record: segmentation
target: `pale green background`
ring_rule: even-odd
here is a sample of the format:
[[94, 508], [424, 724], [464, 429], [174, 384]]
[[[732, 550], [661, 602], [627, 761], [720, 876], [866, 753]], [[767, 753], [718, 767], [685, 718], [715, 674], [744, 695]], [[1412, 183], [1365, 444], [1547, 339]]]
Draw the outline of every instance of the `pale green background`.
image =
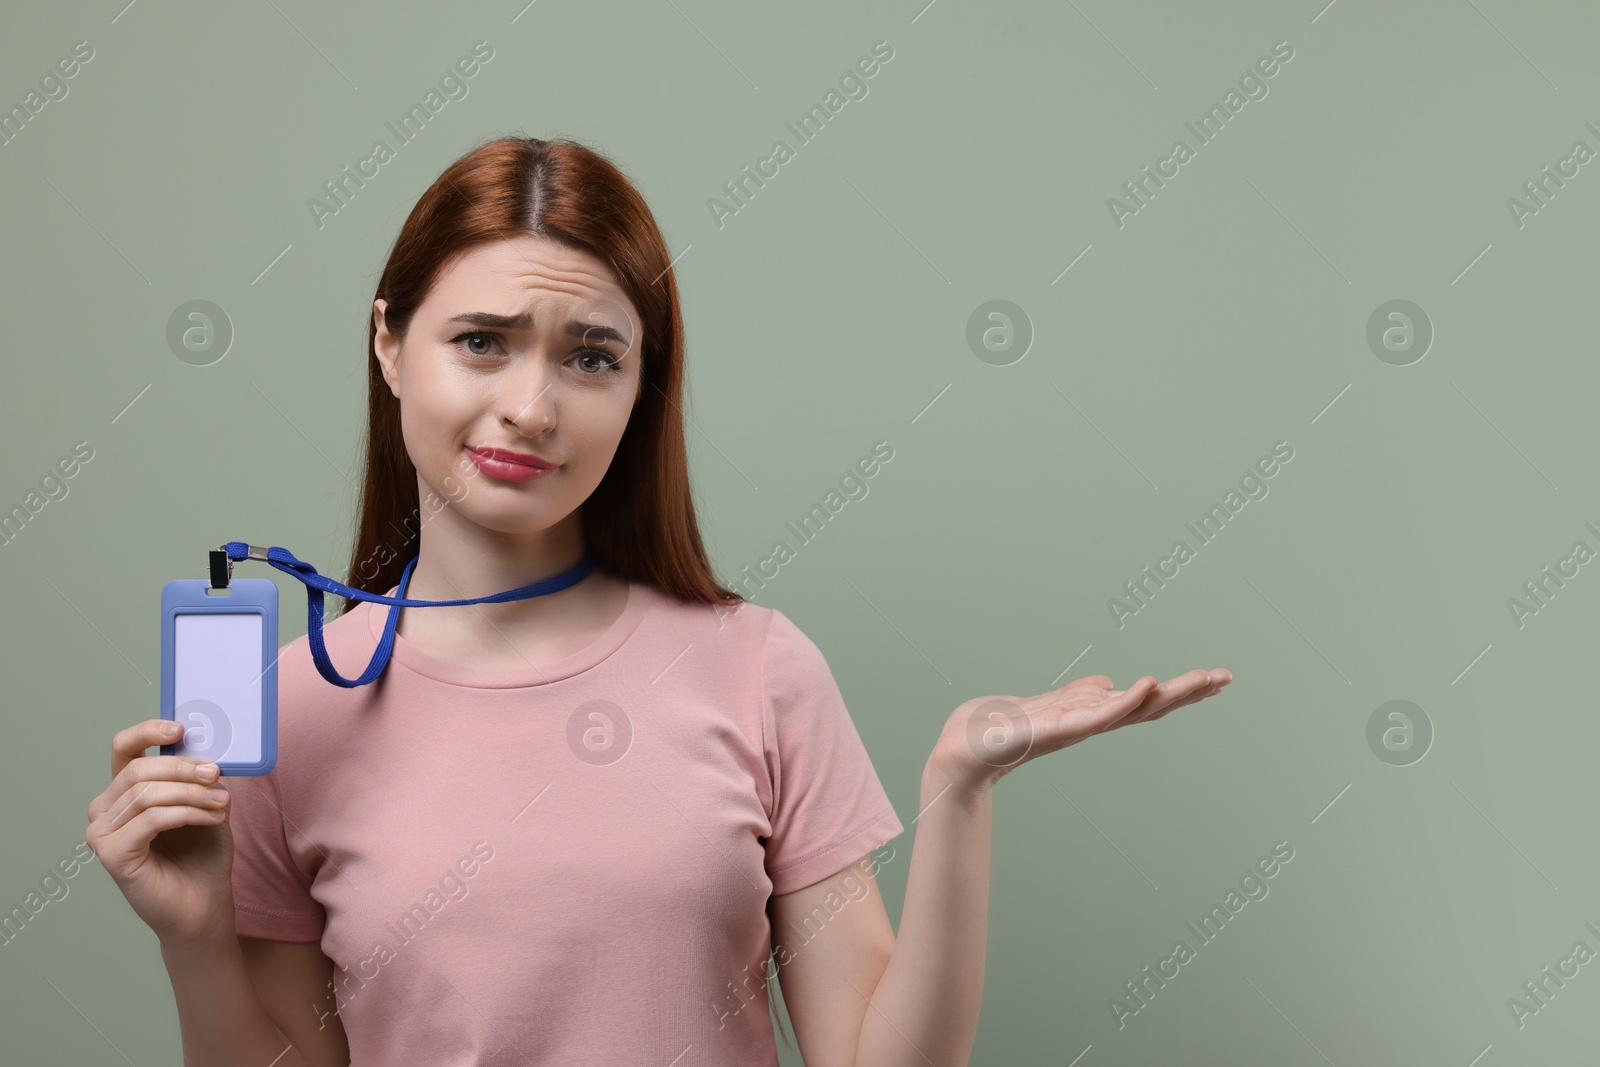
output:
[[[788, 613], [825, 651], [901, 820], [912, 825], [922, 761], [948, 712], [973, 695], [1034, 693], [1100, 671], [1119, 683], [1225, 665], [1237, 678], [1226, 697], [1032, 761], [1000, 783], [995, 808], [987, 988], [973, 1064], [1445, 1064], [1575, 1064], [1592, 1059], [1600, 964], [1590, 965], [1519, 1031], [1506, 1001], [1600, 922], [1600, 863], [1594, 848], [1593, 618], [1600, 579], [1585, 570], [1520, 630], [1506, 601], [1600, 520], [1592, 415], [1596, 380], [1592, 255], [1600, 182], [1589, 166], [1520, 230], [1505, 202], [1600, 122], [1596, 9], [1576, 2], [1018, 3], [617, 3], [317, 4], [296, 0], [250, 4], [6, 5], [0, 39], [0, 102], [9, 108], [78, 39], [96, 55], [0, 157], [4, 372], [0, 500], [7, 508], [80, 438], [96, 457], [0, 556], [7, 740], [0, 748], [0, 902], [9, 909], [81, 838], [114, 730], [156, 713], [160, 584], [202, 572], [205, 549], [229, 538], [281, 545], [333, 572], [349, 555], [367, 307], [384, 256], [411, 204], [447, 163], [492, 134], [577, 137], [608, 153], [640, 184], [675, 253], [689, 337], [693, 475], [708, 545], [725, 580], [757, 559], [879, 439], [896, 451], [869, 487], [755, 599]], [[177, 1019], [155, 939], [96, 865], [0, 953], [7, 1063], [178, 1063]], [[1297, 851], [1270, 888], [1120, 1031], [1106, 1003], [1280, 839]], [[1296, 457], [1139, 615], [1118, 631], [1105, 602], [1281, 439]], [[868, 88], [719, 232], [705, 203], [882, 38], [896, 51]], [[320, 232], [305, 203], [480, 38], [496, 57]], [[1122, 230], [1105, 202], [1176, 139], [1279, 39], [1295, 59]], [[170, 312], [192, 298], [219, 303], [237, 330], [230, 354], [209, 368], [180, 363], [164, 340]], [[1364, 341], [1368, 315], [1397, 297], [1422, 305], [1437, 333], [1427, 358], [1403, 369], [1379, 361]], [[1422, 762], [1394, 768], [1369, 751], [1364, 728], [1375, 707], [1398, 697], [1425, 708], [1437, 736]], [[980, 362], [964, 340], [973, 309], [997, 297], [1022, 306], [1036, 331], [1031, 352], [1008, 368]], [[881, 876], [892, 917], [900, 915], [914, 826]], [[282, 640], [301, 632], [303, 591], [285, 583]]]

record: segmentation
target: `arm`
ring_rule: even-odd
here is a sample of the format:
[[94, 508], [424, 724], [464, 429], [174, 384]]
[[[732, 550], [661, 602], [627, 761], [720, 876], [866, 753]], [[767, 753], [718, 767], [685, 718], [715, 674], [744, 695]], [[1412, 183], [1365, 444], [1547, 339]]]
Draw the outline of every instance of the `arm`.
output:
[[804, 1062], [809, 1067], [851, 1067], [856, 1061], [856, 1043], [869, 1007], [869, 994], [879, 983], [895, 949], [895, 936], [874, 876], [880, 863], [893, 862], [893, 848], [882, 862], [872, 852], [828, 878], [790, 893], [773, 896], [770, 901], [773, 953], [787, 1011], [793, 1023]]
[[984, 983], [990, 870], [991, 791], [970, 783], [945, 768], [937, 759], [930, 759], [922, 777], [920, 808], [897, 944], [875, 990], [861, 1027], [854, 1064], [888, 1067], [966, 1065], [976, 1036]]
[[162, 943], [161, 950], [173, 986], [180, 1023], [185, 1067], [345, 1067], [350, 1062], [344, 1033], [336, 1015], [328, 1015], [320, 1031], [313, 1005], [321, 1002], [332, 967], [321, 968], [310, 957], [311, 952], [327, 963], [316, 943], [261, 942], [235, 936], [231, 929], [210, 939]]
[[311, 1034], [290, 1007], [320, 997], [333, 969], [314, 943], [268, 954], [246, 953], [236, 934], [231, 878], [233, 854], [228, 790], [212, 787], [218, 780], [218, 767], [200, 758], [143, 754], [150, 746], [177, 742], [184, 726], [171, 720], [149, 719], [117, 732], [112, 739], [111, 782], [88, 806], [87, 844], [138, 915], [156, 934], [174, 991], [186, 1067], [341, 1067], [348, 1062], [338, 1021], [324, 1035]]
[[988, 890], [990, 805], [987, 791], [959, 794], [931, 760], [923, 778], [920, 820], [912, 853], [898, 942], [873, 876], [878, 866], [871, 853], [830, 878], [772, 899], [773, 942], [784, 999], [807, 1067], [885, 1067], [966, 1065], [976, 1031], [983, 983]]
[[279, 1031], [288, 1039], [310, 1067], [346, 1067], [351, 1062], [347, 1038], [338, 1010], [340, 1006], [330, 980], [337, 970], [316, 942], [294, 942], [239, 936], [238, 941], [256, 993]]
[[[966, 1067], [977, 1033], [985, 968], [992, 792], [999, 779], [1024, 762], [1114, 728], [1151, 720], [1220, 692], [1232, 679], [1231, 672], [1196, 670], [1158, 685], [1149, 675], [1124, 692], [1113, 690], [1110, 678], [1096, 675], [1032, 698], [986, 697], [964, 703], [951, 716], [923, 772], [919, 812], [899, 933], [885, 942], [888, 921], [876, 892], [861, 907], [845, 906], [830, 922], [838, 937], [820, 938], [794, 954], [780, 980], [807, 1067]], [[810, 913], [848, 869], [834, 878], [773, 900], [780, 921]]]

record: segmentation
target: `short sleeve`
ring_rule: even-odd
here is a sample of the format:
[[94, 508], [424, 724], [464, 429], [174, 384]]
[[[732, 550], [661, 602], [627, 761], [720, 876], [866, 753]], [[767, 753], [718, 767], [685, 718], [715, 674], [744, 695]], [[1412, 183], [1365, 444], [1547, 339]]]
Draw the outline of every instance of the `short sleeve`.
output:
[[229, 819], [234, 847], [231, 876], [236, 932], [243, 936], [286, 941], [320, 941], [325, 925], [325, 909], [310, 895], [310, 881], [296, 864], [288, 846], [275, 773], [259, 776], [223, 777], [222, 781], [231, 794]]
[[791, 892], [833, 875], [857, 859], [902, 833], [904, 829], [877, 775], [822, 652], [785, 615], [773, 609], [763, 649], [764, 750], [772, 791], [771, 834], [766, 843], [766, 867], [774, 896]]

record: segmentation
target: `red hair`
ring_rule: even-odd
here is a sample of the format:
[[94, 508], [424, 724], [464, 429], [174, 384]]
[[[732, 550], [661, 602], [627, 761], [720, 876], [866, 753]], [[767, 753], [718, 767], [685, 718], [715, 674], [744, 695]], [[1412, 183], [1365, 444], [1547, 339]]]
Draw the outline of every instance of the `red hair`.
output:
[[[745, 599], [716, 581], [701, 540], [690, 488], [681, 404], [685, 360], [682, 318], [667, 246], [643, 197], [618, 167], [588, 147], [567, 139], [545, 140], [507, 136], [485, 142], [450, 165], [420, 197], [398, 234], [374, 294], [387, 302], [384, 315], [388, 330], [402, 340], [415, 312], [446, 265], [457, 255], [484, 244], [525, 235], [549, 238], [607, 263], [642, 320], [641, 390], [608, 471], [581, 508], [584, 545], [609, 573], [653, 587], [681, 601], [725, 605]], [[368, 310], [368, 417], [359, 525], [347, 580], [353, 588], [382, 594], [395, 585], [415, 550], [422, 520], [417, 474], [401, 439], [400, 403], [384, 381], [374, 346], [376, 327]]]

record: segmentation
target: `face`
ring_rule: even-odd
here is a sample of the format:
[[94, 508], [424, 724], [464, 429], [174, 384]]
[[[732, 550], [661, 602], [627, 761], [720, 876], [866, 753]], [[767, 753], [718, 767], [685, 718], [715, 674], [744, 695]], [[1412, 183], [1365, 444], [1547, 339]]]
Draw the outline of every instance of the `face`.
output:
[[539, 237], [519, 237], [473, 248], [446, 267], [416, 312], [401, 343], [383, 323], [384, 299], [374, 302], [375, 350], [386, 382], [400, 402], [403, 442], [418, 473], [420, 497], [451, 501], [447, 512], [496, 532], [512, 535], [542, 532], [570, 518], [600, 482], [614, 456], [641, 385], [642, 322], [607, 266], [594, 256]]

